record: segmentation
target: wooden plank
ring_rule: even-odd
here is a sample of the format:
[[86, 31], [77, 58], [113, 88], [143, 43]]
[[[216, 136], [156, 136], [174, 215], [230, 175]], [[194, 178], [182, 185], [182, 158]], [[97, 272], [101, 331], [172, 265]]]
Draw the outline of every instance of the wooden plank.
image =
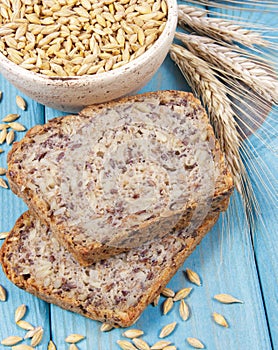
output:
[[[260, 174], [260, 180], [253, 170], [248, 172], [253, 184], [255, 193], [261, 210], [261, 213], [257, 220], [255, 229], [252, 233], [252, 237], [254, 244], [254, 252], [259, 275], [260, 285], [263, 295], [262, 294], [272, 344], [274, 348], [278, 348], [278, 300], [277, 296], [278, 266], [277, 258], [278, 254], [278, 238], [277, 225], [278, 221], [277, 200], [277, 175], [278, 171], [277, 166], [277, 159], [274, 153], [278, 146], [277, 135], [277, 110], [273, 109], [264, 125], [258, 130], [255, 136], [250, 137], [250, 141], [258, 153], [250, 156], [250, 163], [254, 161]], [[261, 11], [242, 11], [227, 9], [220, 12], [232, 18], [240, 16], [243, 22], [257, 23], [261, 28], [268, 27], [267, 31], [263, 29], [262, 34], [265, 38], [274, 42], [278, 43], [277, 31], [278, 27], [277, 16], [278, 7], [273, 9], [266, 7], [261, 7]], [[277, 52], [268, 49], [264, 49], [265, 53], [269, 53], [274, 67], [278, 68], [278, 61]], [[262, 183], [266, 183], [271, 193], [269, 193], [263, 188]], [[267, 146], [262, 143], [260, 139], [266, 142]], [[217, 13], [219, 10], [215, 9]]]
[[[260, 175], [264, 183], [266, 183], [270, 191], [270, 194], [263, 188], [261, 180], [253, 173], [252, 175], [253, 183], [261, 211], [261, 214], [256, 224], [256, 229], [253, 234], [254, 247], [256, 256], [257, 263], [267, 316], [274, 349], [278, 348], [278, 292], [277, 288], [278, 278], [278, 233], [277, 229], [278, 219], [277, 201], [278, 185], [278, 175], [277, 157], [274, 152], [278, 149], [277, 126], [275, 119], [277, 120], [277, 111], [270, 114], [268, 129], [272, 128], [277, 133], [270, 137], [267, 147], [260, 144], [254, 136], [252, 138], [253, 144], [257, 145], [258, 154], [257, 158], [259, 162], [264, 161], [268, 168], [264, 168], [265, 172], [260, 171]], [[265, 136], [259, 129], [258, 134]], [[270, 118], [273, 118], [271, 122]]]
[[[0, 320], [1, 324], [0, 331], [0, 340], [12, 335], [24, 336], [26, 332], [15, 324], [14, 319], [14, 315], [15, 309], [20, 305], [25, 303], [28, 307], [28, 311], [24, 319], [35, 326], [42, 326], [45, 332], [42, 343], [36, 348], [41, 350], [46, 348], [50, 336], [49, 317], [49, 308], [48, 304], [43, 302], [29, 294], [21, 290], [8, 281], [1, 269], [0, 274], [0, 284], [3, 285], [8, 292], [8, 298], [6, 302], [0, 302]], [[10, 113], [17, 113], [21, 115], [19, 121], [26, 126], [27, 129], [36, 124], [44, 123], [44, 108], [30, 99], [24, 96], [7, 82], [1, 75], [0, 77], [0, 90], [3, 91], [3, 97], [0, 106], [0, 115], [1, 119], [6, 115]], [[11, 190], [0, 188], [0, 231], [9, 231], [13, 226], [16, 220], [27, 208], [23, 201], [14, 195]], [[28, 106], [27, 110], [23, 111], [18, 108], [15, 102], [16, 95], [22, 96], [26, 99]], [[0, 155], [0, 167], [6, 167], [6, 156], [11, 147], [6, 144], [0, 146], [6, 151]], [[16, 133], [16, 140], [20, 139], [24, 136], [25, 132]], [[30, 340], [24, 342], [29, 345]]]
[[[194, 287], [194, 291], [188, 300], [192, 313], [190, 319], [186, 322], [182, 322], [179, 318], [177, 306], [166, 316], [161, 317], [161, 308], [149, 306], [140, 319], [134, 327], [142, 328], [146, 333], [145, 339], [151, 344], [158, 340], [159, 331], [164, 324], [177, 320], [178, 326], [174, 334], [169, 337], [179, 348], [190, 349], [184, 340], [188, 336], [195, 336], [200, 338], [209, 349], [239, 349], [266, 350], [271, 349], [262, 300], [250, 236], [242, 232], [244, 225], [243, 218], [241, 214], [239, 220], [232, 216], [230, 222], [231, 228], [229, 234], [222, 233], [223, 228], [220, 222], [205, 239], [170, 283], [171, 287], [176, 290], [190, 284], [185, 280], [183, 271], [187, 266], [200, 273], [203, 283], [203, 287]], [[99, 332], [99, 323], [61, 309], [55, 306], [51, 306], [51, 331], [53, 338], [59, 349], [67, 348], [64, 339], [69, 333], [80, 333], [86, 335], [86, 339], [79, 344], [79, 349], [97, 349], [106, 350], [117, 349], [116, 340], [121, 338], [122, 330], [117, 330], [104, 334]], [[274, 328], [277, 323], [277, 316], [275, 312], [275, 281], [273, 277], [277, 271], [277, 264], [271, 242], [275, 243], [275, 212], [270, 212], [272, 208], [270, 203], [265, 203], [266, 210], [264, 218], [267, 222], [267, 229], [268, 235], [255, 236], [255, 245], [261, 280], [264, 292], [269, 321]], [[12, 313], [17, 305], [24, 303], [30, 306], [30, 311], [25, 318], [36, 325], [42, 324], [46, 327], [48, 310], [44, 303], [11, 285], [6, 279], [1, 272], [0, 277], [0, 283], [5, 285], [10, 292], [8, 301], [0, 304], [1, 323], [0, 332], [1, 339], [9, 335], [11, 331], [18, 335], [19, 328], [13, 326]], [[185, 90], [189, 90], [177, 69], [168, 58], [154, 78], [142, 91], [172, 88]], [[1, 218], [1, 224], [0, 231], [9, 230], [17, 216], [27, 207], [8, 191], [0, 189], [1, 203], [5, 204], [0, 206]], [[230, 293], [245, 301], [243, 305], [221, 305], [211, 299], [213, 295], [222, 292]], [[31, 102], [31, 112], [23, 123], [28, 127], [34, 124], [43, 122], [43, 110], [41, 106]], [[213, 310], [224, 314], [230, 324], [230, 329], [224, 329], [213, 323], [210, 316]], [[2, 79], [1, 88], [11, 103], [8, 107], [9, 113], [17, 90], [12, 88]], [[64, 114], [47, 108], [46, 115], [47, 119]], [[47, 329], [43, 345], [37, 349], [46, 348], [46, 343], [50, 335]], [[4, 166], [6, 153], [0, 156], [0, 163]], [[272, 162], [272, 158], [267, 152], [262, 154]], [[240, 212], [242, 208], [237, 200], [236, 205]], [[264, 232], [265, 227], [261, 226], [258, 232]], [[268, 291], [268, 286], [273, 287], [272, 291]], [[10, 205], [11, 200], [17, 203]], [[4, 106], [4, 98], [0, 108]], [[5, 110], [0, 109], [1, 113]]]

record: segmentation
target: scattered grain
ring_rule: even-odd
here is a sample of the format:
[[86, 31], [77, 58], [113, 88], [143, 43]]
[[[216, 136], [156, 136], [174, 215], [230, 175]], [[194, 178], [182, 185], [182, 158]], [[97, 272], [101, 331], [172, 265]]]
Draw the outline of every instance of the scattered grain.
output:
[[218, 313], [214, 312], [212, 315], [214, 321], [221, 326], [224, 327], [228, 328], [229, 326], [227, 321], [224, 316]]
[[34, 335], [42, 329], [43, 328], [39, 326], [39, 327], [34, 328], [34, 329], [29, 331], [25, 334], [24, 339], [32, 338]]
[[201, 281], [199, 275], [194, 271], [188, 268], [186, 270], [186, 275], [189, 281], [197, 285], [198, 286], [202, 285], [201, 284]]
[[0, 144], [3, 144], [5, 142], [7, 134], [7, 131], [5, 127], [1, 132], [0, 135]]
[[47, 350], [56, 350], [56, 346], [52, 340], [50, 340], [48, 344]]
[[172, 345], [168, 346], [166, 346], [166, 347], [162, 349], [164, 350], [177, 350], [176, 346]]
[[0, 232], [0, 240], [3, 239], [4, 239], [9, 235], [9, 231], [5, 232]]
[[18, 336], [10, 336], [6, 338], [1, 341], [1, 344], [5, 346], [11, 346], [16, 344], [23, 340], [23, 338]]
[[118, 340], [117, 343], [120, 347], [121, 349], [126, 350], [137, 350], [133, 344], [128, 341], [124, 340]]
[[103, 332], [107, 332], [113, 329], [114, 327], [111, 325], [107, 323], [103, 323], [100, 328], [100, 331]]
[[206, 348], [205, 347], [203, 343], [198, 339], [196, 338], [189, 337], [185, 340], [187, 340], [188, 344], [195, 348], [202, 349]]
[[70, 350], [78, 350], [78, 346], [77, 348], [76, 344], [70, 344], [69, 349]]
[[42, 328], [41, 328], [37, 330], [33, 336], [31, 342], [31, 346], [36, 347], [42, 340], [44, 332]]
[[19, 320], [19, 321], [15, 323], [21, 328], [28, 331], [31, 330], [35, 329], [34, 328], [30, 323], [24, 320]]
[[0, 124], [0, 130], [8, 129], [9, 127], [9, 125], [5, 124]]
[[0, 103], [2, 100], [3, 92], [1, 90], [0, 93]]
[[1, 284], [0, 286], [0, 301], [1, 301], [5, 302], [7, 299], [7, 293], [5, 289]]
[[5, 168], [0, 167], [0, 175], [5, 175], [7, 171]]
[[141, 330], [137, 329], [129, 329], [131, 330], [126, 330], [122, 335], [125, 337], [133, 339], [133, 338], [137, 338], [143, 335], [145, 333]]
[[15, 138], [15, 134], [14, 130], [10, 130], [7, 135], [6, 137], [6, 141], [8, 145], [11, 145], [13, 142]]
[[26, 102], [22, 97], [17, 95], [16, 98], [16, 103], [18, 107], [24, 111], [25, 109], [26, 111], [27, 106]]
[[4, 150], [0, 148], [0, 154], [4, 152]]
[[180, 290], [175, 294], [175, 295], [173, 299], [174, 303], [176, 301], [178, 301], [187, 297], [191, 292], [193, 288], [184, 288]]
[[24, 131], [26, 130], [25, 125], [24, 127], [21, 123], [17, 122], [12, 122], [8, 124], [9, 126], [10, 127], [16, 131]]
[[188, 304], [182, 299], [180, 302], [179, 311], [180, 317], [181, 317], [183, 321], [185, 321], [189, 318], [190, 314], [190, 310]]
[[177, 322], [173, 322], [173, 323], [168, 324], [162, 328], [162, 329], [159, 335], [159, 338], [164, 338], [171, 334], [175, 329], [176, 327]]
[[151, 350], [161, 350], [165, 348], [165, 347], [170, 345], [171, 343], [172, 342], [161, 340], [163, 341], [159, 341], [154, 344], [151, 348]]
[[168, 298], [164, 301], [163, 306], [163, 314], [165, 315], [169, 313], [172, 308], [174, 303], [173, 302], [173, 298], [169, 297], [171, 298]]
[[22, 319], [25, 315], [27, 310], [27, 308], [25, 304], [23, 304], [18, 307], [17, 308], [15, 312], [15, 316], [14, 319], [16, 323]]
[[12, 346], [12, 350], [34, 350], [34, 348], [28, 345], [24, 344], [22, 344], [18, 345]]
[[69, 343], [76, 343], [80, 341], [85, 338], [85, 336], [78, 334], [70, 334], [70, 335], [66, 337], [65, 341]]
[[223, 293], [225, 294], [218, 294], [213, 297], [216, 300], [220, 302], [225, 304], [238, 303], [242, 303], [244, 302], [236, 298], [231, 295], [227, 294]]
[[12, 122], [16, 120], [21, 116], [18, 114], [12, 113], [14, 114], [9, 114], [5, 116], [2, 120], [4, 122]]
[[136, 338], [132, 340], [133, 342], [139, 350], [150, 350], [150, 348], [148, 344], [142, 339], [138, 338]]
[[154, 298], [153, 303], [153, 305], [156, 306], [158, 305], [160, 299], [160, 295], [158, 295]]
[[164, 288], [161, 293], [163, 296], [168, 297], [174, 297], [175, 295], [175, 293], [172, 289], [168, 288]]
[[4, 179], [0, 178], [0, 187], [8, 189], [8, 185], [6, 181]]

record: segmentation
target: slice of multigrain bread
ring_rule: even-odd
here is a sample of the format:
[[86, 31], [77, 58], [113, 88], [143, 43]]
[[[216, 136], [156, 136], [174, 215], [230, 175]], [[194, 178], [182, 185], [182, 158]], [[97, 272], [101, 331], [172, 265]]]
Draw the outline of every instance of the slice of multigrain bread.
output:
[[81, 267], [64, 247], [59, 244], [48, 228], [30, 214], [30, 212], [26, 212], [18, 220], [1, 248], [0, 257], [3, 269], [8, 278], [19, 287], [48, 302], [56, 304], [63, 308], [79, 313], [87, 317], [116, 326], [128, 327], [136, 321], [146, 307], [158, 295], [185, 260], [217, 220], [219, 213], [210, 212], [201, 226], [194, 233], [190, 234], [184, 230], [177, 231], [160, 240], [129, 251], [96, 263], [88, 267]]
[[191, 94], [179, 91], [160, 91], [126, 98], [104, 104], [86, 108], [77, 116], [68, 116], [55, 119], [44, 125], [32, 128], [20, 142], [15, 143], [8, 157], [8, 170], [7, 174], [12, 190], [26, 202], [33, 214], [49, 227], [59, 242], [67, 248], [82, 265], [89, 265], [94, 262], [137, 247], [156, 238], [162, 238], [175, 227], [184, 227], [189, 226], [192, 231], [200, 225], [209, 210], [222, 211], [226, 204], [233, 187], [232, 179], [226, 168], [223, 156], [216, 141], [207, 116], [199, 101]]

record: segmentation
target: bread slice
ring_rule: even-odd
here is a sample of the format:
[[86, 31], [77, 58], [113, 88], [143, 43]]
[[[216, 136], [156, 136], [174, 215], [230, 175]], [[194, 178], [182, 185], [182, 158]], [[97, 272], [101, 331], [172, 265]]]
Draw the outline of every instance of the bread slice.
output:
[[108, 259], [100, 261], [88, 267], [81, 267], [67, 250], [59, 244], [48, 228], [30, 214], [30, 212], [25, 212], [17, 221], [14, 227], [1, 248], [0, 257], [3, 269], [8, 278], [19, 287], [48, 302], [56, 304], [63, 308], [79, 313], [87, 317], [116, 326], [127, 327], [133, 324], [138, 318], [146, 307], [157, 296], [207, 232], [217, 220], [219, 213], [210, 212], [203, 224], [191, 236], [184, 230], [178, 231], [160, 240]]
[[66, 247], [82, 265], [88, 265], [98, 260], [103, 259], [139, 246], [154, 239], [163, 237], [175, 227], [187, 227], [193, 232], [202, 222], [209, 210], [220, 211], [225, 207], [233, 186], [232, 179], [228, 171], [206, 114], [199, 101], [191, 94], [179, 91], [159, 91], [130, 97], [107, 103], [86, 108], [77, 116], [68, 116], [55, 119], [46, 124], [32, 128], [20, 142], [15, 143], [8, 157], [8, 177], [11, 189], [25, 201], [31, 210], [43, 223], [47, 224], [60, 243]]

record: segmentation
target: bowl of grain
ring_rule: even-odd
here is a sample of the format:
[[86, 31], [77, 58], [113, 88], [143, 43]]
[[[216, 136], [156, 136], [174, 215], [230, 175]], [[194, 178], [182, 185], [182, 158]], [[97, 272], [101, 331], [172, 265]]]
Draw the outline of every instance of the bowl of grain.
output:
[[135, 92], [145, 85], [159, 68], [166, 56], [174, 36], [177, 22], [177, 5], [176, 0], [106, 0], [102, 1], [92, 0], [74, 0], [62, 1], [46, 0], [40, 3], [34, 1], [12, 2], [6, 2], [1, 5], [0, 32], [0, 73], [16, 87], [25, 94], [41, 104], [60, 110], [70, 112], [77, 112], [85, 106], [115, 99]]

